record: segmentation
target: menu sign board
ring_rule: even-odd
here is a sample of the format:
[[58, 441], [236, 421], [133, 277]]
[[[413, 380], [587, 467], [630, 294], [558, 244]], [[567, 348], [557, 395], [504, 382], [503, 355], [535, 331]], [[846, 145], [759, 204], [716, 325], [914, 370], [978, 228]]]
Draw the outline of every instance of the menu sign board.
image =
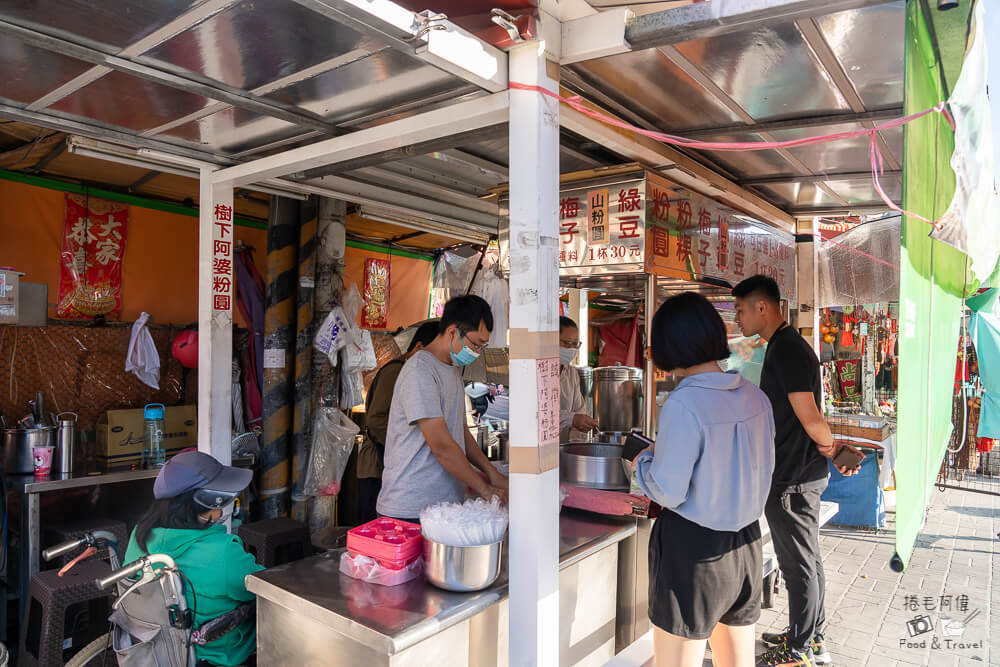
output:
[[[625, 273], [648, 273], [687, 280], [720, 279], [734, 285], [745, 278], [759, 273], [771, 276], [779, 285], [783, 297], [795, 303], [795, 241], [793, 236], [743, 214], [736, 210], [651, 173], [627, 174], [577, 185], [567, 184], [561, 189], [559, 202], [558, 259], [561, 276]], [[509, 220], [502, 220], [500, 232], [501, 263], [509, 269]]]
[[706, 276], [724, 280], [734, 285], [748, 277], [757, 274], [769, 275], [778, 283], [783, 297], [795, 301], [795, 242], [793, 237], [756, 221], [725, 205], [653, 175], [647, 175], [646, 184], [648, 195], [646, 203], [647, 236], [646, 271], [664, 276], [697, 278]]
[[559, 263], [562, 270], [582, 267], [635, 265], [641, 270], [645, 246], [645, 225], [643, 203], [645, 185], [643, 179], [633, 179], [597, 188], [570, 188], [561, 191], [559, 217], [560, 228], [559, 251]]

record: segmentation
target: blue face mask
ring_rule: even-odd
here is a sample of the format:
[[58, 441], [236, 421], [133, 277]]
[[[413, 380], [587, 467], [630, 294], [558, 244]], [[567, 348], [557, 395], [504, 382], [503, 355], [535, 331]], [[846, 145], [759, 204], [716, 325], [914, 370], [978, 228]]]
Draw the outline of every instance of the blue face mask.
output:
[[457, 353], [450, 351], [450, 354], [452, 362], [455, 366], [462, 367], [467, 366], [474, 362], [479, 356], [479, 354], [470, 349], [460, 338], [459, 342], [463, 344], [461, 350]]

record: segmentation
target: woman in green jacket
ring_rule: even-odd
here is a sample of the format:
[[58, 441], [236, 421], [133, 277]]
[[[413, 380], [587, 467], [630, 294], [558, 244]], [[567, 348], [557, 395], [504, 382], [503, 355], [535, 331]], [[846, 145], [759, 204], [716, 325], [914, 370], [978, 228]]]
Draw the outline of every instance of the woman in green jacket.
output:
[[[227, 533], [226, 522], [232, 515], [236, 496], [249, 485], [252, 471], [223, 465], [209, 455], [195, 451], [186, 451], [175, 456], [160, 471], [154, 484], [155, 501], [133, 531], [125, 556], [127, 563], [146, 555], [159, 553], [171, 556], [190, 583], [184, 588], [188, 607], [193, 610], [195, 629], [211, 619], [233, 610], [242, 603], [254, 600], [254, 595], [247, 591], [244, 582], [246, 575], [264, 569], [245, 551], [240, 537]], [[249, 619], [215, 641], [194, 647], [197, 659], [211, 665], [235, 666], [247, 664], [256, 649], [255, 620]]]

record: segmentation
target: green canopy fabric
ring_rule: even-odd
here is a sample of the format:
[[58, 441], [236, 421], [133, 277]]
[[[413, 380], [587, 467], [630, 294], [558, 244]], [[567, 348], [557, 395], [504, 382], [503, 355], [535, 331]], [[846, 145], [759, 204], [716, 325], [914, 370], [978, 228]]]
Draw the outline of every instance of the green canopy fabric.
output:
[[[901, 569], [908, 564], [951, 433], [951, 390], [955, 370], [962, 300], [975, 286], [970, 279], [967, 256], [956, 248], [929, 238], [930, 226], [925, 222], [904, 216], [901, 233], [900, 292], [900, 353], [896, 483], [897, 491], [895, 568]], [[904, 94], [907, 115], [934, 106], [948, 97], [956, 82], [965, 49], [970, 3], [948, 12], [932, 10], [924, 0], [907, 1]], [[907, 125], [904, 130], [903, 208], [936, 220], [947, 210], [955, 191], [955, 177], [949, 163], [954, 149], [954, 134], [941, 114], [932, 114]]]

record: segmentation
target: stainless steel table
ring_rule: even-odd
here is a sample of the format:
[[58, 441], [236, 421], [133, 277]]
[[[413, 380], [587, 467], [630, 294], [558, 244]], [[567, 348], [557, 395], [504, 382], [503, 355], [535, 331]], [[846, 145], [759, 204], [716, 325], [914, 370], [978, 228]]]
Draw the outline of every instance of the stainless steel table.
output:
[[[506, 564], [496, 584], [482, 591], [463, 594], [437, 589], [421, 578], [392, 588], [369, 584], [338, 574], [341, 548], [325, 554], [247, 576], [247, 588], [258, 595], [258, 658], [265, 664], [323, 664], [335, 657], [343, 664], [388, 665], [416, 665], [434, 655], [434, 665], [479, 665], [479, 656], [506, 661], [508, 582]], [[608, 517], [565, 509], [560, 518], [560, 611], [570, 616], [562, 632], [573, 629], [585, 639], [573, 642], [569, 634], [564, 638], [570, 649], [596, 660], [603, 651], [609, 659], [616, 649], [617, 590], [619, 578], [619, 545], [636, 536], [638, 519], [627, 517]]]

